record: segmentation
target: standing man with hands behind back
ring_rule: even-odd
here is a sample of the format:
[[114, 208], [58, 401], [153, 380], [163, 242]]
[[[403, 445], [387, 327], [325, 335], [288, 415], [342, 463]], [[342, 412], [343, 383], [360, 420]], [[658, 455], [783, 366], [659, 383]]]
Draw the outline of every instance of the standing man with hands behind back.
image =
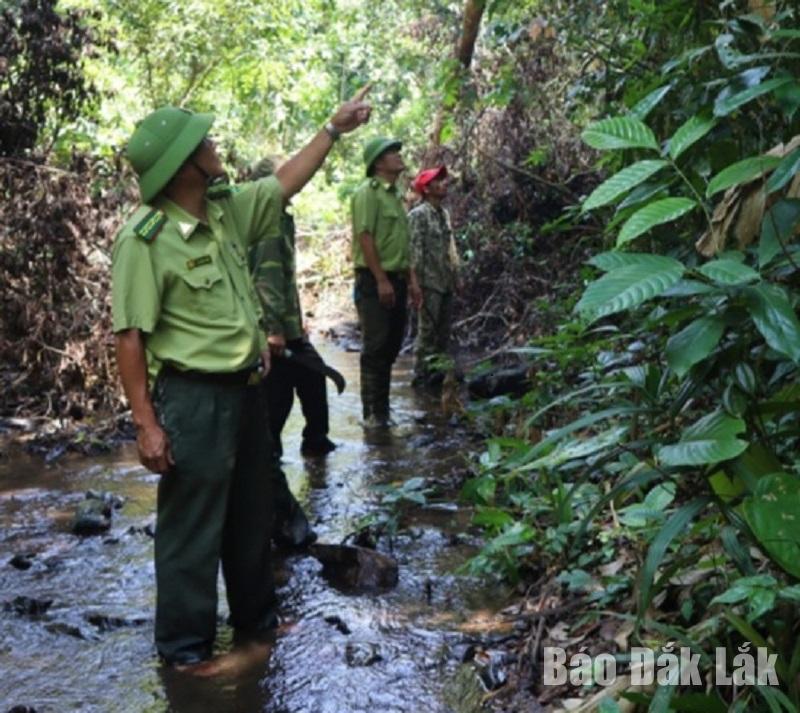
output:
[[392, 366], [402, 346], [407, 316], [407, 301], [416, 309], [421, 307], [422, 295], [410, 262], [410, 248], [407, 215], [396, 183], [406, 167], [400, 153], [403, 143], [396, 139], [377, 137], [368, 142], [363, 150], [367, 178], [356, 191], [351, 200], [353, 255], [355, 267], [354, 297], [362, 333], [362, 349], [360, 361], [362, 406], [365, 428], [383, 428], [390, 425], [389, 396]]
[[[209, 659], [215, 637], [218, 569], [221, 561], [232, 623], [238, 637], [257, 636], [275, 624], [275, 596], [270, 557], [272, 514], [272, 449], [257, 368], [261, 359], [267, 369], [270, 355], [259, 323], [261, 311], [248, 270], [247, 249], [256, 239], [279, 232], [282, 206], [310, 180], [340, 134], [350, 132], [369, 119], [370, 107], [362, 101], [367, 88], [341, 106], [327, 126], [273, 176], [227, 192], [217, 187], [226, 175], [213, 143], [207, 136], [215, 117], [167, 106], [150, 113], [135, 129], [126, 151], [137, 175], [143, 204], [116, 235], [112, 260], [113, 320], [119, 371], [137, 431], [137, 444], [142, 465], [162, 475], [158, 489], [155, 551], [157, 592], [155, 636], [158, 653], [170, 664], [189, 666]], [[207, 192], [212, 183], [217, 185], [213, 198]]]

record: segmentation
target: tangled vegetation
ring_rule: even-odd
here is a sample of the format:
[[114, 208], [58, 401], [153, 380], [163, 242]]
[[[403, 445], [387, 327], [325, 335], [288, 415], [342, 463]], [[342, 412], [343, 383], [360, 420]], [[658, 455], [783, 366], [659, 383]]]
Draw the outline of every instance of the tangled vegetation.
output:
[[[462, 492], [488, 542], [470, 564], [471, 573], [517, 582], [527, 594], [519, 609], [529, 626], [515, 679], [492, 702], [516, 711], [521, 695], [570, 710], [799, 711], [800, 471], [797, 460], [800, 344], [800, 251], [796, 239], [800, 217], [800, 7], [796, 2], [648, 0], [507, 0], [451, 2], [210, 2], [65, 2], [59, 14], [49, 0], [4, 2], [0, 52], [0, 257], [6, 289], [0, 307], [2, 416], [37, 413], [78, 419], [120, 408], [109, 357], [107, 261], [114, 228], [134, 196], [119, 159], [120, 148], [142, 110], [167, 101], [217, 113], [218, 136], [234, 174], [265, 154], [290, 152], [323, 122], [337, 102], [371, 81], [375, 130], [402, 136], [413, 163], [447, 162], [456, 178], [450, 206], [465, 264], [466, 288], [459, 301], [458, 341], [473, 352], [496, 350], [527, 365], [530, 389], [520, 398], [505, 396], [469, 405], [470, 419], [489, 440]], [[295, 208], [315, 290], [342, 290], [348, 265], [328, 247], [346, 244], [346, 199], [361, 177], [358, 142], [344, 142]], [[674, 675], [634, 690], [629, 676], [608, 689], [598, 685], [591, 658], [579, 658], [580, 686], [542, 687], [542, 646], [563, 646], [570, 655], [612, 653], [624, 669], [632, 647], [686, 646], [701, 659], [702, 683], [688, 686]], [[716, 648], [732, 659], [750, 645], [777, 654], [778, 686], [715, 686], [712, 676]]]

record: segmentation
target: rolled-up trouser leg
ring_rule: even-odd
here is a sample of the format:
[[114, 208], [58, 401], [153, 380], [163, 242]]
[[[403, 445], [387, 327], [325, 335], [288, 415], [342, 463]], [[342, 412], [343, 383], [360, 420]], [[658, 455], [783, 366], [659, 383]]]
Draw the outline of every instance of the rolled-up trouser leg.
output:
[[240, 429], [226, 516], [222, 554], [222, 564], [232, 624], [239, 631], [257, 631], [275, 625], [274, 613], [276, 601], [270, 554], [273, 519], [275, 471], [279, 467], [271, 454], [272, 447], [266, 426], [266, 406], [263, 388], [247, 387], [244, 399], [243, 420]]
[[[163, 374], [157, 381], [155, 391], [156, 406], [170, 443], [175, 465], [159, 482], [155, 544], [155, 558], [157, 591], [155, 635], [158, 652], [168, 661], [178, 661], [186, 654], [210, 655], [216, 630], [217, 583], [232, 475], [237, 461], [238, 441], [246, 387], [197, 382], [179, 376]], [[253, 503], [258, 507], [265, 509], [267, 504]]]

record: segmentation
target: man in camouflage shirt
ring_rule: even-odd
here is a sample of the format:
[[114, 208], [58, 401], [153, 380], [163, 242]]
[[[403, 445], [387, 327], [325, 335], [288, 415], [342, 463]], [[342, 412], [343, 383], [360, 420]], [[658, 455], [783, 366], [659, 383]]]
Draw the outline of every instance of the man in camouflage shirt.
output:
[[[277, 455], [282, 456], [281, 432], [291, 411], [296, 390], [306, 423], [302, 436], [301, 453], [305, 456], [324, 456], [337, 447], [328, 439], [329, 417], [323, 361], [309, 341], [304, 329], [296, 275], [295, 244], [295, 226], [292, 214], [283, 209], [280, 233], [262, 240], [255, 251], [251, 251], [251, 264], [255, 284], [264, 313], [263, 321], [272, 358], [272, 370], [265, 380], [271, 428], [275, 440]], [[276, 167], [274, 158], [266, 158], [259, 162], [253, 171], [252, 179], [258, 179], [274, 174]], [[312, 361], [316, 368], [308, 367]]]
[[421, 203], [409, 212], [408, 216], [411, 242], [411, 263], [423, 292], [422, 308], [419, 313], [417, 338], [415, 345], [415, 385], [429, 382], [432, 376], [431, 368], [437, 357], [447, 355], [451, 329], [453, 297], [458, 285], [458, 270], [459, 262], [449, 215], [441, 204], [447, 194], [448, 173], [444, 165], [421, 171], [412, 183], [413, 189], [423, 197]]

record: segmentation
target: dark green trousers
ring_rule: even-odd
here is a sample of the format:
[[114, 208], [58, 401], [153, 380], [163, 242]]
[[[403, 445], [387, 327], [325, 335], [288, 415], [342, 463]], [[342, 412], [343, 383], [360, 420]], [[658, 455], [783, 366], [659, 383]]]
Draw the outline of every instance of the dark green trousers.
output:
[[398, 273], [387, 273], [395, 291], [395, 305], [388, 309], [379, 303], [376, 279], [368, 269], [356, 269], [354, 296], [362, 334], [362, 348], [360, 360], [361, 394], [364, 419], [375, 416], [381, 419], [389, 419], [389, 396], [392, 366], [400, 351], [405, 333], [407, 314], [407, 284], [404, 276]]
[[262, 388], [194, 380], [171, 372], [160, 374], [155, 387], [156, 407], [171, 444], [175, 467], [159, 481], [155, 549], [157, 595], [155, 633], [158, 652], [168, 661], [180, 661], [185, 654], [209, 655], [216, 634], [217, 580], [221, 562], [233, 628], [242, 633], [255, 633], [273, 623], [276, 601], [270, 555], [275, 461], [273, 456]]

